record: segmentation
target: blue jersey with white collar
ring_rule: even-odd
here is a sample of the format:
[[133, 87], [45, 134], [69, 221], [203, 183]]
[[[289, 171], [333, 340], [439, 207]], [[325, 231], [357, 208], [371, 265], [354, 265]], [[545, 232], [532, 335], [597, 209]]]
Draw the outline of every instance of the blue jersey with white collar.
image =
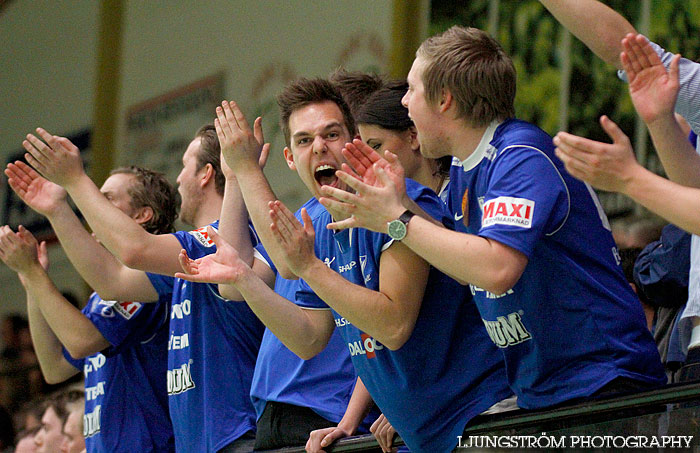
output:
[[90, 452], [171, 452], [175, 450], [172, 426], [169, 418], [166, 388], [163, 376], [167, 368], [168, 312], [170, 300], [167, 296], [154, 303], [104, 301], [94, 292], [82, 312], [100, 332], [111, 345], [103, 351], [83, 359], [73, 359], [64, 348], [64, 356], [75, 367], [83, 370], [85, 381], [85, 395], [84, 430], [86, 449]]
[[[340, 313], [333, 311], [336, 323], [346, 343], [358, 374], [378, 406], [413, 452], [451, 451], [457, 445], [457, 437], [471, 418], [512, 394], [507, 384], [502, 359], [486, 334], [477, 311], [465, 288], [435, 269], [431, 268], [420, 311], [411, 338], [399, 349], [393, 352], [354, 326]], [[350, 282], [377, 291], [379, 287], [379, 266], [382, 252], [392, 245], [392, 240], [386, 235], [362, 229], [345, 230], [337, 232], [317, 228], [318, 256]], [[407, 193], [428, 213], [435, 218], [447, 222], [445, 207], [431, 190], [407, 179]], [[304, 281], [297, 295], [298, 304], [313, 307], [326, 306]], [[326, 211], [321, 220], [325, 225], [332, 220]]]
[[[338, 423], [344, 414], [356, 381], [356, 374], [344, 341], [338, 332], [334, 332], [324, 350], [310, 360], [303, 360], [287, 348], [269, 329], [265, 329], [256, 364], [251, 391], [251, 397], [259, 419], [268, 401], [280, 402], [309, 408], [333, 423]], [[300, 280], [288, 280], [276, 275], [275, 292], [294, 303]], [[317, 222], [318, 216], [326, 210], [314, 197], [301, 206], [306, 209], [316, 229], [325, 229], [325, 223], [321, 225]], [[277, 274], [276, 267], [260, 243], [256, 249], [271, 268]], [[361, 433], [367, 433], [371, 419], [357, 430]], [[301, 208], [295, 215], [301, 221]]]
[[[177, 451], [187, 452], [215, 452], [229, 444], [247, 432], [255, 429], [255, 414], [250, 398], [250, 388], [255, 362], [263, 332], [263, 326], [245, 303], [225, 300], [218, 293], [217, 285], [190, 282], [156, 274], [147, 274], [158, 294], [172, 294], [167, 380], [170, 414], [173, 424]], [[216, 247], [206, 233], [206, 227], [187, 232], [183, 231], [173, 233], [191, 258], [196, 259], [216, 252]], [[218, 221], [210, 225], [216, 229]]]
[[490, 125], [476, 150], [463, 162], [453, 160], [448, 206], [456, 222], [456, 230], [495, 240], [519, 251], [528, 257], [528, 264], [516, 285], [504, 294], [493, 294], [471, 284], [471, 289], [490, 337], [504, 353], [509, 381], [518, 398], [518, 405], [527, 409], [547, 407], [570, 399], [588, 396], [618, 376], [660, 385], [666, 380], [653, 339], [647, 329], [641, 306], [624, 277], [619, 264], [619, 256], [605, 215], [591, 187], [570, 176], [554, 153], [551, 137], [536, 127], [518, 120], [509, 120], [499, 124]]

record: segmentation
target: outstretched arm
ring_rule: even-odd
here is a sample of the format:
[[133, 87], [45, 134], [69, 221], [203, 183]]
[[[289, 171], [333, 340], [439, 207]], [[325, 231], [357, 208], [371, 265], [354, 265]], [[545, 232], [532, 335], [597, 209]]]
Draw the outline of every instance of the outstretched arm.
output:
[[674, 112], [680, 88], [679, 71], [680, 55], [676, 55], [671, 59], [668, 71], [647, 39], [642, 35], [629, 34], [623, 41], [624, 51], [621, 55], [621, 61], [628, 76], [630, 96], [637, 111], [647, 126], [660, 159], [670, 179], [677, 183], [694, 187], [700, 187], [700, 157], [688, 141], [686, 134], [682, 131], [675, 118]]
[[[0, 257], [9, 266], [18, 273], [31, 303], [37, 305], [44, 319], [55, 335], [73, 357], [84, 357], [100, 351], [109, 346], [108, 342], [88, 319], [75, 307], [63, 297], [48, 276], [38, 259], [36, 241], [29, 231], [21, 227], [18, 233], [14, 233], [9, 227], [5, 226], [0, 230]], [[39, 323], [35, 335], [39, 336], [50, 362], [54, 365], [61, 360], [55, 354], [62, 354], [55, 343]]]
[[600, 189], [623, 193], [650, 210], [683, 229], [695, 234], [700, 234], [700, 189], [684, 187], [663, 178], [647, 170], [637, 163], [628, 137], [608, 117], [604, 116], [600, 118], [602, 127], [613, 140], [612, 144], [598, 142], [563, 132], [558, 133], [554, 139], [557, 155], [564, 163], [568, 171], [574, 176], [591, 184]]
[[[67, 361], [63, 355], [63, 347], [45, 319], [36, 301], [27, 293], [27, 308], [31, 338], [44, 379], [50, 384], [56, 384], [64, 381], [80, 371]], [[38, 259], [44, 269], [48, 269], [48, 255], [45, 242], [42, 242], [37, 249]], [[28, 282], [18, 273], [21, 284], [26, 288]]]
[[[407, 235], [401, 242], [429, 263], [461, 283], [471, 283], [495, 294], [502, 294], [516, 284], [524, 270], [528, 260], [524, 254], [495, 240], [475, 235], [461, 233], [452, 231], [420, 216], [414, 216], [410, 221], [407, 231]], [[386, 232], [388, 222], [398, 218], [406, 208], [394, 183], [383, 169], [375, 165], [378, 185], [370, 186], [343, 172], [337, 172], [338, 177], [355, 190], [356, 194], [325, 186], [324, 191], [335, 198], [323, 199], [324, 204], [344, 213], [349, 217], [345, 220], [328, 225], [335, 227], [358, 227], [380, 232]], [[465, 265], [465, 263], [479, 263], [478, 266]]]
[[621, 69], [619, 57], [621, 50], [621, 41], [627, 33], [636, 33], [634, 27], [621, 15], [606, 5], [596, 0], [539, 0], [560, 23], [605, 62]]
[[400, 348], [408, 339], [413, 331], [425, 290], [429, 269], [428, 265], [401, 243], [394, 243], [381, 254], [379, 269], [379, 290], [377, 291], [352, 283], [330, 268], [314, 255], [314, 228], [306, 211], [302, 210], [303, 226], [281, 202], [277, 201], [271, 205], [272, 230], [280, 247], [284, 251], [288, 266], [295, 274], [304, 279], [320, 298], [359, 329], [370, 335], [392, 350]]
[[[249, 215], [235, 174], [226, 162], [222, 151], [221, 162], [221, 169], [226, 179], [225, 190], [219, 224], [218, 235], [231, 245], [236, 251], [240, 259], [254, 270], [256, 274], [266, 282], [270, 288], [274, 286], [275, 276], [270, 267], [254, 259], [254, 251], [249, 228]], [[228, 104], [225, 100], [216, 110], [217, 118], [214, 122], [220, 144], [228, 149], [231, 145], [232, 133], [229, 124], [229, 119], [233, 120]], [[235, 287], [231, 285], [220, 285], [219, 289], [222, 296], [230, 300], [243, 300], [243, 298]], [[254, 122], [254, 138], [257, 143], [263, 143], [264, 141], [260, 116]], [[269, 152], [270, 144], [266, 143], [262, 147], [258, 163], [261, 169], [265, 166]]]
[[28, 153], [24, 155], [28, 162], [47, 179], [63, 187], [67, 190], [98, 238], [119, 260], [129, 267], [172, 276], [179, 268], [177, 258], [181, 246], [173, 235], [154, 235], [147, 232], [131, 218], [108, 201], [84, 171], [79, 150], [66, 138], [52, 135], [38, 127], [37, 132], [43, 141], [30, 133], [22, 144]]
[[65, 192], [61, 187], [45, 179], [23, 162], [9, 163], [5, 172], [10, 186], [29, 207], [48, 218], [71, 263], [92, 288], [105, 300], [115, 300], [158, 301], [158, 295], [149, 280], [143, 272], [126, 267], [92, 237], [85, 229], [66, 201]]
[[324, 448], [329, 446], [340, 439], [353, 435], [372, 407], [373, 401], [368, 391], [359, 376], [343, 417], [336, 427], [330, 427], [316, 430], [311, 432], [305, 448], [308, 453], [324, 453]]
[[301, 308], [273, 291], [250, 267], [239, 258], [236, 250], [210, 227], [207, 228], [208, 235], [217, 247], [217, 252], [195, 260], [188, 259], [186, 252], [182, 250], [180, 259], [184, 272], [174, 275], [189, 281], [214, 283], [233, 286], [260, 320], [293, 352], [303, 359], [308, 359], [313, 357], [324, 349], [328, 342], [335, 326], [330, 310], [313, 310]]

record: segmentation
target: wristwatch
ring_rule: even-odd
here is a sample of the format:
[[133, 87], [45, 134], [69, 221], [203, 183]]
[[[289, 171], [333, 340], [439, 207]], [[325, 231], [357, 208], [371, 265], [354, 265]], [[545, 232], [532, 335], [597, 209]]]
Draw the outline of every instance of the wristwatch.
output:
[[406, 236], [407, 232], [407, 225], [411, 219], [415, 214], [409, 210], [407, 210], [398, 217], [400, 218], [387, 222], [387, 230], [389, 236], [393, 239], [397, 241], [401, 241]]

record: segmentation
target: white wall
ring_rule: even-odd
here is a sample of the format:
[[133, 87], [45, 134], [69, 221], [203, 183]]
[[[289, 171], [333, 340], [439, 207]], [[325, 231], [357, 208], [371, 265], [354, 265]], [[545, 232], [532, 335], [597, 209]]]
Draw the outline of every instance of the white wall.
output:
[[[125, 144], [124, 114], [129, 107], [223, 70], [225, 98], [236, 99], [249, 117], [272, 101], [287, 80], [297, 76], [324, 76], [341, 63], [350, 69], [386, 70], [389, 64], [392, 1], [386, 0], [280, 1], [211, 0], [154, 2], [133, 0], [125, 2], [119, 112], [118, 149]], [[96, 51], [100, 3], [92, 0], [13, 0], [0, 12], [0, 97], [0, 151], [3, 163], [9, 155], [20, 150], [23, 137], [39, 125], [61, 136], [92, 126], [96, 67]], [[278, 195], [294, 208], [310, 196], [295, 174], [288, 170], [281, 154], [283, 142], [277, 133], [276, 109], [263, 117], [268, 140], [273, 140], [273, 155], [266, 171]], [[24, 311], [24, 295], [12, 272], [0, 263], [0, 314], [13, 311]], [[53, 262], [51, 273], [59, 287], [85, 291], [81, 281], [66, 263], [57, 245], [50, 250]], [[181, 133], [191, 138], [195, 130], [188, 130]], [[0, 199], [4, 199], [3, 183], [0, 187]]]
[[[387, 0], [286, 1], [270, 0], [252, 2], [211, 0], [196, 2], [196, 9], [188, 2], [129, 2], [124, 23], [123, 75], [120, 96], [121, 117], [129, 106], [221, 71], [225, 79], [224, 97], [237, 101], [249, 117], [260, 110], [261, 105], [272, 102], [289, 77], [304, 76], [325, 76], [341, 64], [350, 69], [366, 69], [387, 70], [390, 50], [391, 2]], [[266, 171], [278, 196], [296, 207], [308, 198], [308, 192], [288, 169], [282, 156], [283, 140], [276, 134], [278, 118], [275, 107], [263, 120], [267, 140], [273, 140], [272, 157]], [[124, 136], [124, 121], [121, 121], [119, 138]], [[182, 131], [190, 138], [193, 131]]]
[[[89, 126], [92, 121], [98, 10], [100, 3], [88, 0], [52, 1], [20, 1], [9, 2], [3, 9], [0, 18], [0, 97], [0, 151], [3, 163], [13, 154], [21, 150], [21, 143], [26, 134], [41, 126], [56, 134], [69, 134]], [[83, 283], [67, 262], [59, 247], [53, 245], [50, 249], [51, 265], [50, 273], [60, 289], [71, 289], [79, 296], [86, 296], [86, 290]], [[25, 311], [24, 293], [13, 272], [0, 263], [0, 313]], [[0, 201], [5, 199], [5, 181], [0, 186]]]

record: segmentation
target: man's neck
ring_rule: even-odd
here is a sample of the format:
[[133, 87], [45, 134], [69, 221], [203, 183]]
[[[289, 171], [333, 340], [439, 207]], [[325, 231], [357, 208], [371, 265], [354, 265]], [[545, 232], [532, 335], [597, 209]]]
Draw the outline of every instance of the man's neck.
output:
[[217, 194], [211, 195], [205, 198], [202, 204], [199, 208], [195, 220], [195, 227], [198, 228], [208, 225], [219, 219], [223, 202], [223, 197]]
[[474, 153], [489, 125], [477, 127], [461, 124], [460, 127], [456, 127], [450, 136], [452, 155], [462, 161], [466, 159]]

